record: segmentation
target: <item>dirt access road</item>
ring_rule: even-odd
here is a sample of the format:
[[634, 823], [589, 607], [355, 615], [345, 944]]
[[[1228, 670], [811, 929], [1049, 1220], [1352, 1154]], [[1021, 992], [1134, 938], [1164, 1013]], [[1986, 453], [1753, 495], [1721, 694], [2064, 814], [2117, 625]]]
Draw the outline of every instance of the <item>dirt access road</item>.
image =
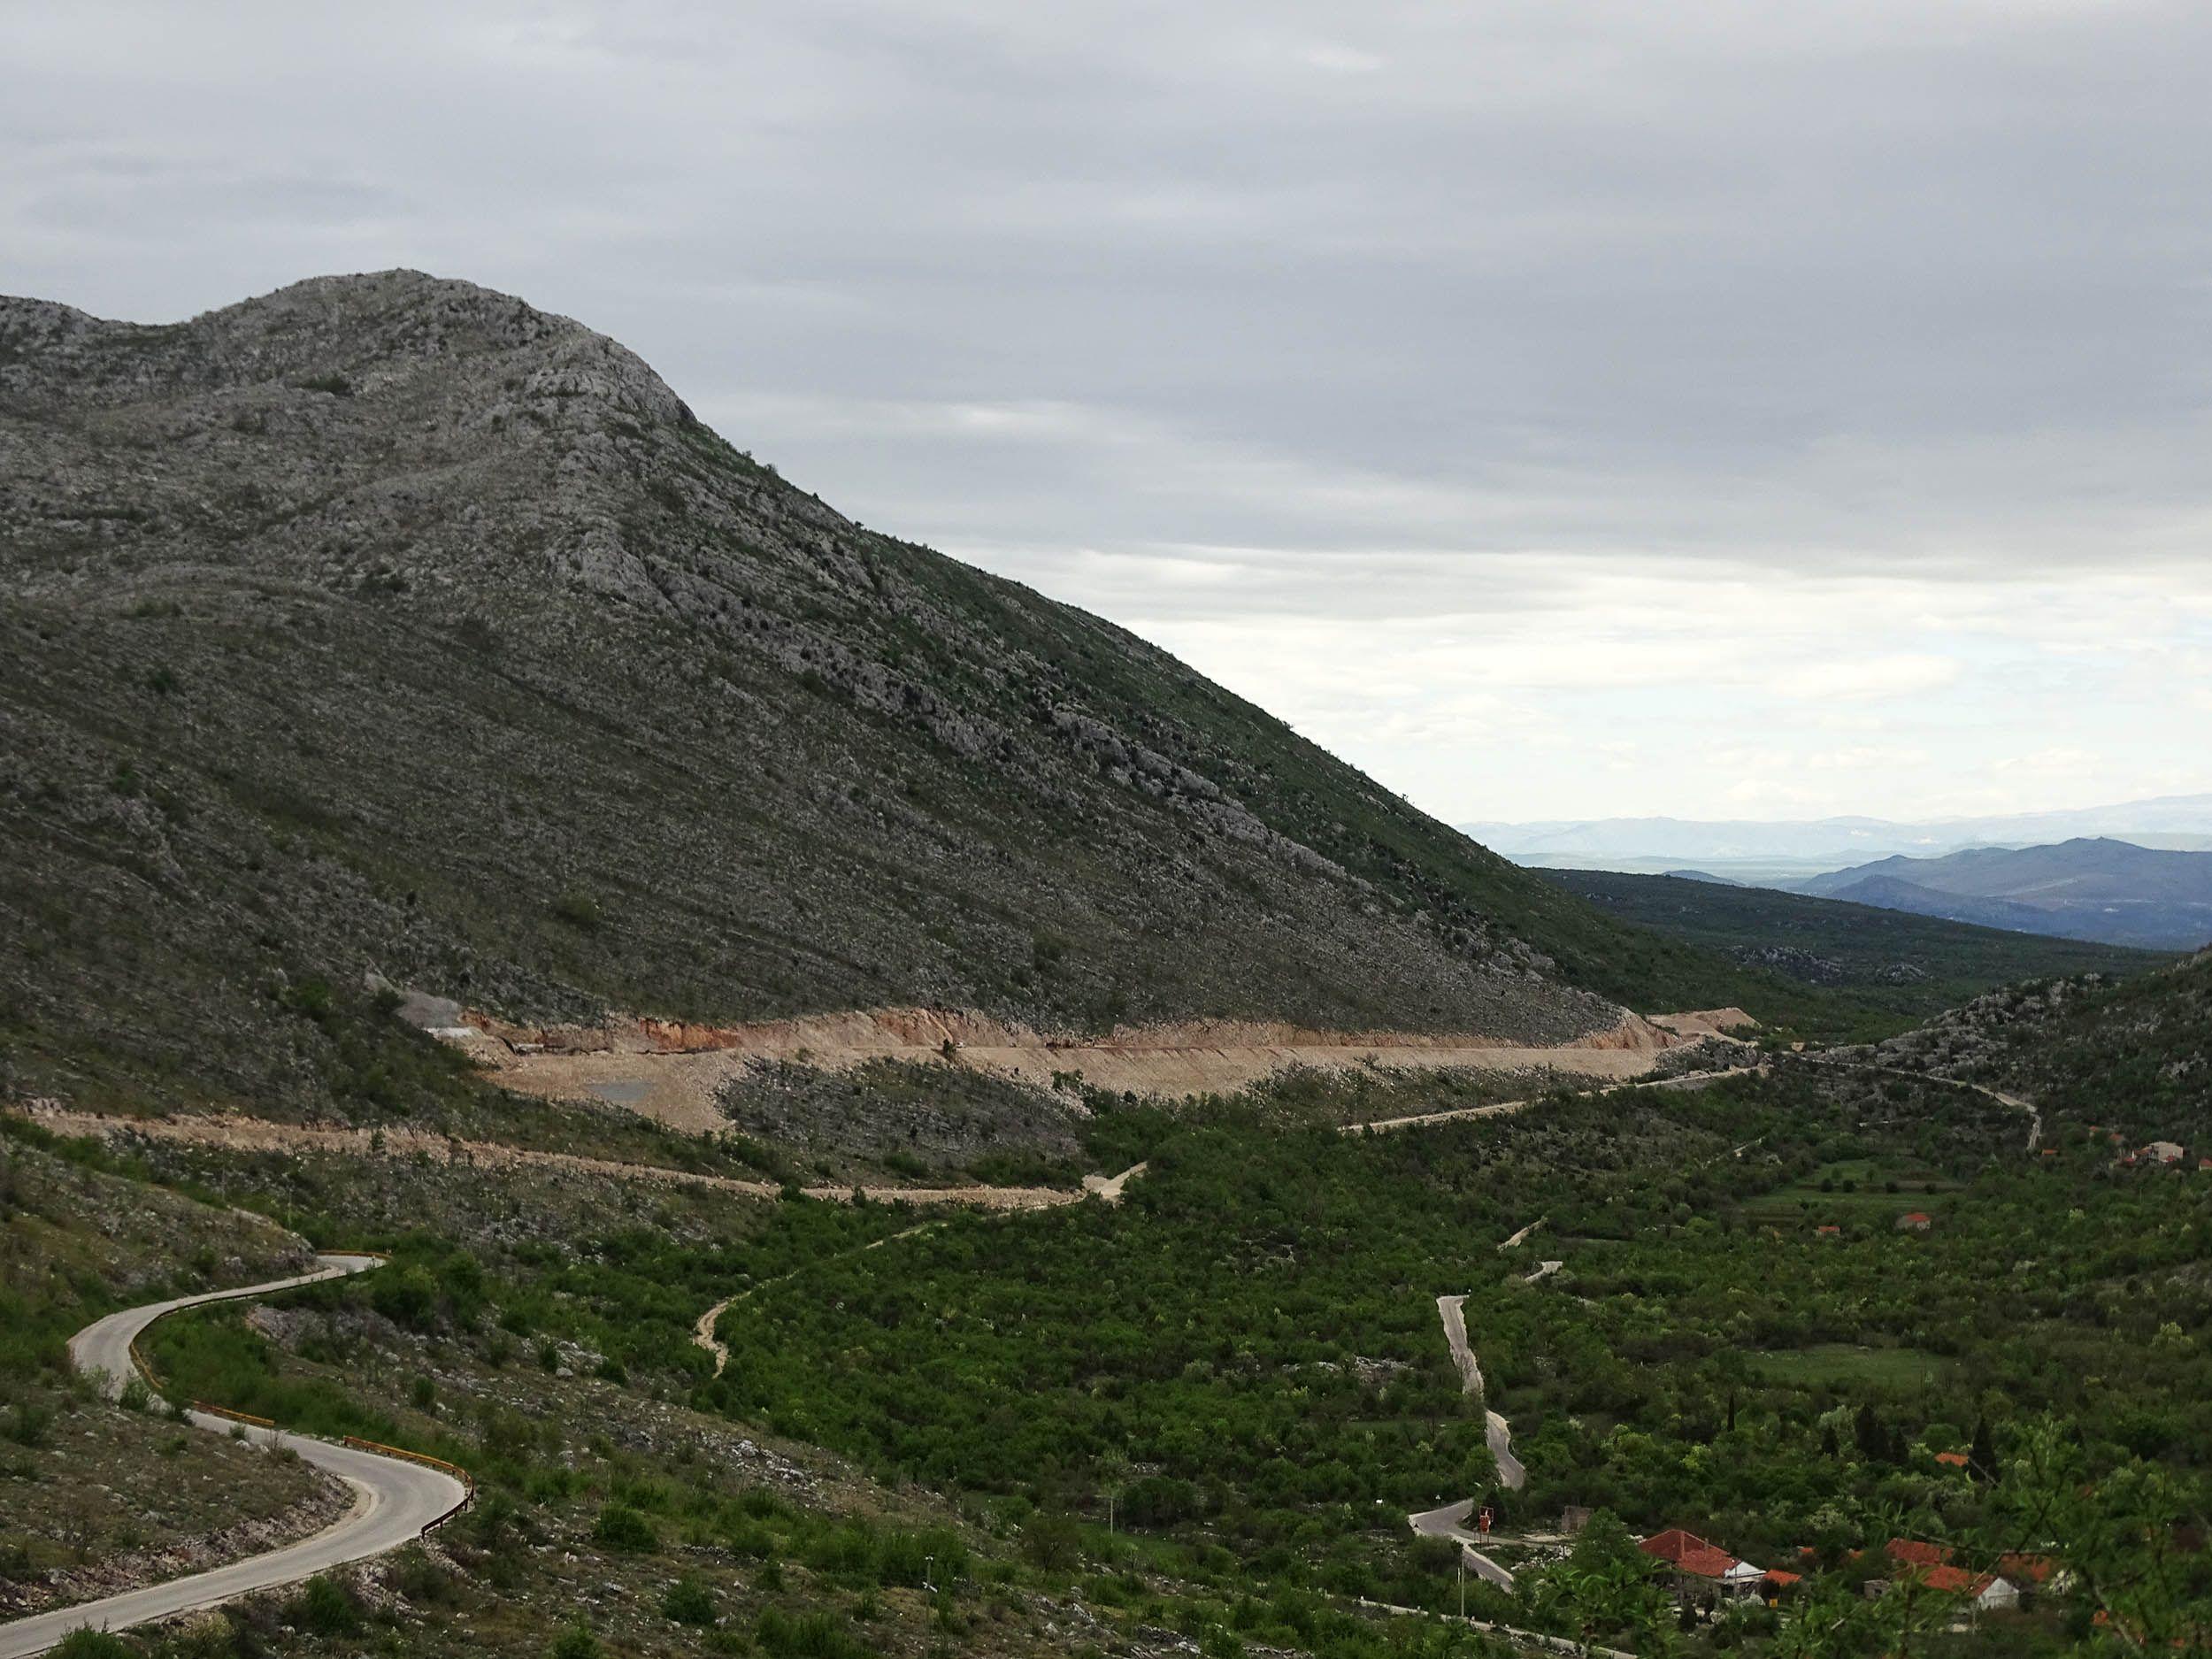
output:
[[[299, 1582], [319, 1571], [392, 1550], [419, 1537], [428, 1525], [457, 1509], [468, 1494], [463, 1482], [439, 1469], [306, 1436], [248, 1429], [249, 1437], [278, 1440], [306, 1462], [343, 1480], [357, 1494], [350, 1512], [321, 1532], [281, 1548], [203, 1573], [0, 1624], [0, 1659], [20, 1659], [45, 1652], [78, 1628], [119, 1629], [165, 1619], [259, 1591]], [[322, 1255], [313, 1273], [246, 1287], [184, 1297], [111, 1314], [79, 1333], [68, 1345], [73, 1364], [113, 1397], [136, 1372], [132, 1344], [157, 1318], [186, 1307], [269, 1294], [380, 1266], [380, 1257]], [[240, 1425], [227, 1417], [191, 1409], [186, 1420], [201, 1430], [228, 1434]]]
[[[1483, 1105], [1345, 1125], [1340, 1132], [1348, 1134], [1394, 1133], [1455, 1121], [1516, 1114], [1544, 1102], [1541, 1097], [1509, 1100]], [[1763, 1073], [1770, 1069], [1765, 1064], [1686, 1072], [1670, 1078], [1640, 1078], [1571, 1092], [1575, 1099], [1594, 1098], [1633, 1088], [1703, 1088], [1729, 1077]]]
[[[1509, 1591], [1515, 1585], [1514, 1575], [1476, 1547], [1486, 1540], [1469, 1528], [1477, 1501], [1470, 1497], [1428, 1511], [1409, 1515], [1409, 1524], [1417, 1534], [1450, 1539], [1461, 1544], [1464, 1563], [1486, 1581]], [[1438, 1296], [1437, 1307], [1455, 1366], [1462, 1375], [1463, 1393], [1470, 1398], [1481, 1399], [1485, 1391], [1481, 1368], [1468, 1342], [1463, 1314], [1464, 1294]], [[1502, 1486], [1517, 1491], [1526, 1484], [1526, 1471], [1511, 1449], [1510, 1428], [1506, 1418], [1485, 1406], [1485, 1435]]]

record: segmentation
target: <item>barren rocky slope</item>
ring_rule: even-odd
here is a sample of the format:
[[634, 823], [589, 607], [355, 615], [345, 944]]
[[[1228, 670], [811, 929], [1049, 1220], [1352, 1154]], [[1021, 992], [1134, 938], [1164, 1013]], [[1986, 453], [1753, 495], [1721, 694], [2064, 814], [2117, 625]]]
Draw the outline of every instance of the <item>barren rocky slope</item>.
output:
[[1064, 1031], [1195, 1016], [1561, 1040], [1613, 1025], [1618, 1009], [1742, 1001], [1724, 964], [1609, 919], [1431, 820], [1167, 656], [1105, 622], [848, 520], [709, 431], [634, 355], [577, 324], [467, 284], [394, 273], [314, 280], [173, 326], [110, 324], [48, 302], [0, 299], [0, 901], [20, 947], [0, 958], [0, 1084], [67, 1090], [401, 1105], [419, 1087], [361, 990], [372, 973], [518, 1020], [591, 1019], [613, 1008], [712, 1021], [888, 1004], [962, 1007]]

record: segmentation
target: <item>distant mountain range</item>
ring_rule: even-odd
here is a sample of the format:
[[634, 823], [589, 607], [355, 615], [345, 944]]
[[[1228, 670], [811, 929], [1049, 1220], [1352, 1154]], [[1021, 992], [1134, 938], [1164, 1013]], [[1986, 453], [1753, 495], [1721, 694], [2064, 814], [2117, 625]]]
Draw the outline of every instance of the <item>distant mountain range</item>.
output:
[[1929, 859], [1896, 856], [1778, 886], [1801, 893], [2015, 931], [2156, 949], [2188, 949], [2212, 941], [2212, 852], [2151, 849], [2110, 838], [2078, 838], [2053, 845], [2018, 849], [1982, 848]]
[[1809, 821], [1688, 820], [1667, 818], [1463, 823], [1457, 826], [1472, 838], [1521, 864], [1650, 873], [1676, 872], [1737, 880], [1764, 881], [1841, 870], [1895, 856], [1925, 859], [1971, 849], [2035, 847], [2084, 838], [2116, 837], [2143, 848], [2164, 850], [2212, 851], [2212, 793], [2059, 811], [1904, 822], [1863, 817], [1838, 817]]

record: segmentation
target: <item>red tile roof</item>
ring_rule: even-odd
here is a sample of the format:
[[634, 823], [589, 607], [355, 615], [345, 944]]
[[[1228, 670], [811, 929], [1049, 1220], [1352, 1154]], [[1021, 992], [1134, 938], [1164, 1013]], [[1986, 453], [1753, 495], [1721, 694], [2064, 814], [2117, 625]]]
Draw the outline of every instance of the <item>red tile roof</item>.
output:
[[1963, 1469], [1969, 1466], [1970, 1458], [1967, 1454], [1953, 1451], [1935, 1453], [1935, 1461], [1947, 1466]]
[[1955, 1566], [1940, 1566], [1922, 1571], [1920, 1577], [1925, 1586], [1939, 1592], [1978, 1598], [1994, 1581], [1994, 1575], [1985, 1573], [1975, 1575]]
[[1952, 1564], [1953, 1551], [1950, 1547], [1908, 1540], [1892, 1540], [1886, 1548], [1889, 1556], [1901, 1565], [1915, 1569], [1914, 1576], [1927, 1587], [1943, 1593], [1978, 1597], [1995, 1581], [1996, 1574], [1975, 1574]]
[[2039, 1585], [2047, 1581], [2057, 1569], [2058, 1563], [2050, 1557], [2016, 1554], [2001, 1556], [1998, 1566], [2003, 1576], [2016, 1582], [2026, 1582]]
[[1928, 1568], [1939, 1567], [1949, 1564], [1953, 1553], [1949, 1547], [1910, 1540], [1893, 1539], [1886, 1547], [1886, 1552], [1891, 1558], [1903, 1563]]
[[1718, 1579], [1742, 1563], [1704, 1540], [1678, 1528], [1671, 1529], [1641, 1540], [1638, 1548], [1694, 1575]]

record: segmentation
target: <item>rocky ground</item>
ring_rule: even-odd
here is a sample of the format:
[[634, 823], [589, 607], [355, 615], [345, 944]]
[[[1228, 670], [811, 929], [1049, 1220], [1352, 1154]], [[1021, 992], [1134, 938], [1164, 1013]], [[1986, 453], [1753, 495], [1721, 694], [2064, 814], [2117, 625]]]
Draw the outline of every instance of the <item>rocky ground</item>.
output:
[[353, 1494], [292, 1456], [193, 1430], [154, 1411], [127, 1409], [65, 1387], [19, 1386], [0, 1432], [0, 1617], [73, 1604], [245, 1558], [318, 1532], [348, 1511]]
[[1430, 819], [1154, 649], [1105, 623], [848, 520], [714, 434], [634, 355], [576, 324], [469, 285], [402, 273], [311, 282], [171, 327], [108, 324], [43, 302], [0, 301], [1, 544], [0, 891], [21, 943], [0, 963], [0, 1082], [21, 1092], [372, 1114], [434, 1111], [450, 1080], [396, 1051], [375, 1021], [380, 984], [453, 998], [521, 1022], [597, 1018], [614, 1008], [711, 1023], [870, 1007], [961, 1007], [1065, 1034], [1190, 1017], [1284, 1019], [1321, 1028], [1452, 1031], [1550, 1043], [1613, 1025], [1623, 996], [1653, 1007], [1725, 998], [1657, 987], [1726, 965], [1615, 923]]
[[918, 1177], [952, 1171], [1017, 1172], [1073, 1185], [1084, 1171], [1077, 1126], [1087, 1112], [1075, 1095], [1025, 1086], [960, 1066], [879, 1060], [841, 1074], [785, 1062], [758, 1061], [721, 1086], [717, 1100], [729, 1124], [744, 1133], [787, 1148], [807, 1162], [826, 1161], [832, 1173], [890, 1171]]

